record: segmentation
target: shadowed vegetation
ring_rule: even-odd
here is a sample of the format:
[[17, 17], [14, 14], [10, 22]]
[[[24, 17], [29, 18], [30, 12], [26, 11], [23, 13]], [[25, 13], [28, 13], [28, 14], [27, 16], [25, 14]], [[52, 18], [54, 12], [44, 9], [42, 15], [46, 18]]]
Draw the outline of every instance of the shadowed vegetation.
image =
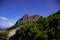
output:
[[[51, 15], [45, 18], [42, 17], [35, 21], [26, 22], [26, 23], [22, 24], [22, 26], [19, 25], [18, 24], [14, 25], [11, 29], [8, 29], [8, 30], [14, 29], [14, 28], [20, 27], [18, 30], [16, 30], [16, 34], [9, 38], [9, 40], [60, 40], [60, 11], [56, 12], [56, 13]], [[5, 33], [2, 33], [5, 34], [4, 36], [3, 35], [1, 36], [1, 34], [0, 34], [0, 38], [2, 38], [2, 40], [5, 40], [3, 38], [6, 35]], [[3, 36], [3, 37], [2, 37]]]

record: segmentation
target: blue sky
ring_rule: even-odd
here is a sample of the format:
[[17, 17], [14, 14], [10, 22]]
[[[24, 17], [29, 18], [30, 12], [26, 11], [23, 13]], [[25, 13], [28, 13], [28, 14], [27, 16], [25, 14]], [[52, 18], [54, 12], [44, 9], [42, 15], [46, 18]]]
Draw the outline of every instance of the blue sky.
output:
[[8, 28], [10, 26], [14, 25], [18, 19], [22, 17], [22, 16], [26, 14], [31, 15], [37, 14], [42, 16], [45, 17], [46, 17], [51, 14], [55, 12], [59, 9], [58, 7], [58, 3], [54, 0], [0, 0], [0, 28]]

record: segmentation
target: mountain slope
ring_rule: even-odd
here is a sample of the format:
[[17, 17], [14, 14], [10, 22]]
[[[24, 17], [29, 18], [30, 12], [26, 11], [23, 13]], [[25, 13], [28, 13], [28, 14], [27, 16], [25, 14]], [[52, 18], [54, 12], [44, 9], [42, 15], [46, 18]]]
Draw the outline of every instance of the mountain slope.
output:
[[26, 22], [33, 21], [37, 20], [43, 16], [35, 15], [32, 16], [24, 15], [22, 18], [17, 21], [15, 25], [10, 28], [6, 29], [8, 30], [15, 29], [17, 27], [22, 25], [26, 23]]
[[24, 25], [23, 24], [21, 28], [17, 30], [15, 35], [11, 37], [10, 36], [10, 40], [60, 40], [60, 18], [59, 14], [60, 16], [60, 11], [56, 12], [55, 14], [48, 16], [50, 17], [44, 18], [40, 18], [36, 21], [33, 21], [26, 23]]
[[25, 14], [22, 18], [17, 21], [15, 25], [8, 29], [6, 30], [9, 30], [8, 38], [14, 35], [17, 29], [18, 30], [20, 27], [21, 29], [21, 26], [29, 22], [38, 20], [38, 19], [42, 17], [38, 15], [36, 15], [30, 16], [26, 15]]
[[[33, 18], [32, 20], [30, 19], [31, 16], [28, 17], [28, 16], [24, 16], [24, 17], [22, 17], [22, 19], [19, 19], [16, 24], [13, 26], [12, 27], [5, 31], [7, 32], [7, 40], [60, 40], [60, 11], [57, 12], [45, 18], [44, 18], [40, 16], [40, 17], [38, 16], [38, 19], [35, 20], [35, 17], [32, 17]], [[22, 21], [23, 23], [21, 23], [21, 20], [24, 20], [24, 21]], [[0, 38], [2, 38], [1, 35]], [[11, 33], [11, 35], [10, 34]], [[26, 20], [25, 20], [26, 19]], [[31, 21], [30, 20], [31, 20]], [[10, 36], [9, 35], [10, 35]], [[3, 37], [4, 37], [4, 36]], [[9, 37], [8, 36], [9, 36]], [[4, 39], [3, 40], [4, 40]]]

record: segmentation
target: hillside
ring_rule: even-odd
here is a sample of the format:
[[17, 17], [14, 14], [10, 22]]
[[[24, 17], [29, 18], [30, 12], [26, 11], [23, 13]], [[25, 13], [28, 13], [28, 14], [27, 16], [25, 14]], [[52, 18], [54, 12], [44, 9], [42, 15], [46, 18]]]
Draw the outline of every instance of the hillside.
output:
[[17, 21], [15, 25], [10, 28], [6, 29], [8, 30], [15, 29], [15, 28], [20, 26], [26, 23], [31, 21], [35, 21], [42, 17], [43, 16], [37, 15], [30, 16], [26, 14], [27, 15], [25, 15], [20, 19]]
[[15, 25], [5, 31], [6, 32], [0, 33], [0, 39], [3, 40], [60, 40], [60, 11], [57, 11], [57, 12], [45, 18], [44, 18], [41, 16], [37, 15], [31, 16], [25, 15], [20, 19], [17, 21]]

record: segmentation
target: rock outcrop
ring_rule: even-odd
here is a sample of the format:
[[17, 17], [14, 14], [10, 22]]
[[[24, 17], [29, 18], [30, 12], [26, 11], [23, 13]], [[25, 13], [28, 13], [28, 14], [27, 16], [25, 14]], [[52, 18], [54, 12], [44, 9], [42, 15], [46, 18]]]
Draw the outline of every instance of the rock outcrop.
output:
[[[19, 25], [27, 22], [30, 21], [38, 20], [41, 16], [37, 15], [30, 16], [26, 15], [23, 16], [23, 17], [16, 22], [16, 24], [20, 24]], [[18, 29], [22, 26], [16, 28], [16, 29], [10, 30], [9, 34], [8, 35], [8, 39], [14, 35], [15, 35], [17, 28]]]
[[22, 24], [26, 22], [31, 21], [38, 20], [40, 17], [40, 15], [35, 15], [31, 16], [25, 15], [20, 19], [18, 20], [16, 24]]

